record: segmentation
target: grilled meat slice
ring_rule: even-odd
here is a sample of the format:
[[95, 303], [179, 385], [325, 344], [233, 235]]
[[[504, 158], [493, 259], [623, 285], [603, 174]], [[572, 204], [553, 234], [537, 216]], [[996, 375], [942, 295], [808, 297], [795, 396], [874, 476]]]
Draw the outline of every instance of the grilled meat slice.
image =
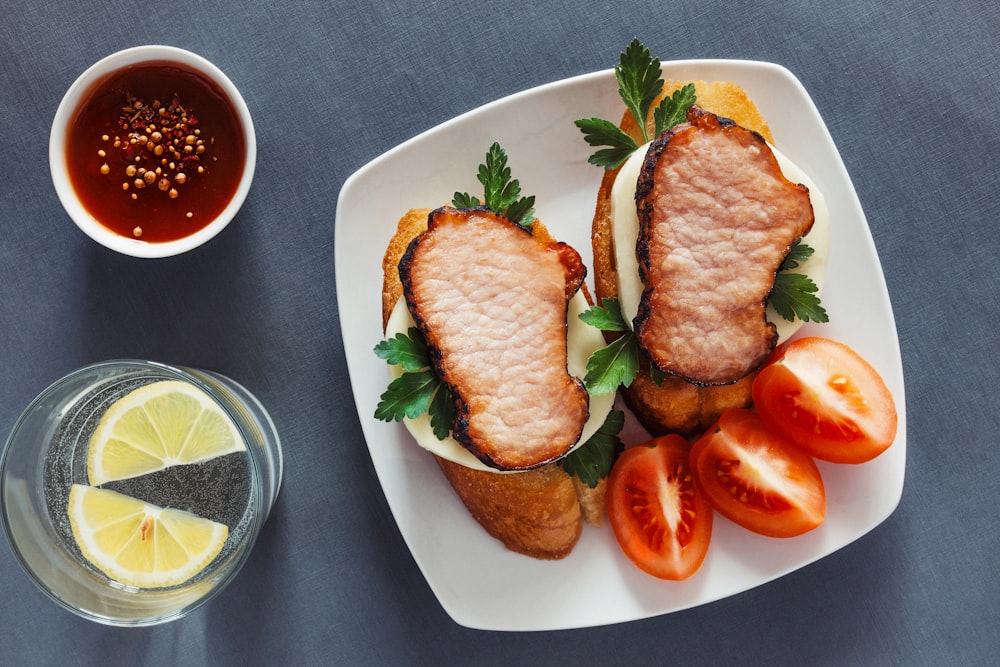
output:
[[755, 370], [774, 348], [777, 338], [776, 328], [765, 319], [766, 301], [776, 274], [792, 243], [811, 229], [813, 216], [808, 190], [785, 179], [771, 150], [760, 135], [692, 106], [687, 123], [661, 135], [648, 149], [636, 193], [640, 229], [637, 250], [644, 291], [634, 325], [640, 347], [659, 369], [702, 386], [733, 383]]
[[412, 240], [398, 266], [408, 308], [427, 340], [435, 372], [450, 389], [457, 411], [452, 436], [487, 465], [504, 470], [522, 470], [539, 466], [566, 453], [579, 439], [588, 416], [589, 399], [581, 381], [567, 372], [567, 302], [584, 281], [585, 269], [577, 251], [562, 243], [539, 244], [528, 230], [485, 209], [459, 210], [447, 207], [430, 212], [427, 230]]

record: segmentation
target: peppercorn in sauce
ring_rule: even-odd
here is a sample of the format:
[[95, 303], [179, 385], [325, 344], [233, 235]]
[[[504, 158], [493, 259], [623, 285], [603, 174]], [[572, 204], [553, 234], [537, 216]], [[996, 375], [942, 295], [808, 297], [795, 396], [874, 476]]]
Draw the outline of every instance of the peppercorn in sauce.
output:
[[177, 62], [151, 62], [127, 67], [110, 74], [90, 88], [76, 114], [67, 137], [66, 150], [71, 182], [84, 207], [102, 224], [122, 236], [150, 242], [165, 242], [188, 236], [210, 223], [230, 203], [242, 178], [246, 149], [243, 130], [234, 107], [224, 92], [208, 79]]

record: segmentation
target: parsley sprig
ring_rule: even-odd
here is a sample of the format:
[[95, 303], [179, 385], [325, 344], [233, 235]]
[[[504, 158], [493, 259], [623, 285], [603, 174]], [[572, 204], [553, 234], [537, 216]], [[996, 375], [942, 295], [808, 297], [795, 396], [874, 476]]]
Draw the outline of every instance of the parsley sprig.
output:
[[447, 386], [431, 371], [426, 340], [417, 327], [410, 327], [406, 334], [398, 333], [392, 338], [381, 341], [373, 348], [376, 355], [391, 364], [400, 366], [404, 372], [391, 382], [386, 390], [381, 396], [375, 412], [375, 418], [386, 422], [401, 421], [405, 418], [414, 419], [429, 412], [433, 432], [440, 441], [448, 438], [454, 417], [454, 404]]
[[591, 395], [602, 395], [616, 391], [619, 385], [629, 387], [638, 372], [639, 356], [638, 342], [631, 328], [624, 320], [618, 299], [604, 298], [599, 306], [594, 306], [579, 315], [581, 320], [603, 331], [621, 332], [621, 336], [608, 345], [595, 351], [588, 359], [584, 384]]
[[577, 477], [590, 488], [595, 488], [600, 480], [608, 476], [613, 464], [625, 447], [618, 436], [624, 425], [624, 412], [612, 409], [601, 427], [585, 443], [558, 462], [560, 466], [568, 475]]
[[519, 181], [511, 178], [511, 170], [507, 165], [507, 155], [499, 143], [495, 142], [488, 149], [484, 163], [479, 166], [477, 178], [484, 187], [484, 202], [468, 193], [455, 192], [452, 203], [457, 208], [463, 209], [485, 206], [500, 215], [525, 227], [529, 227], [534, 221], [534, 195], [522, 197]]
[[782, 264], [776, 277], [768, 302], [781, 317], [790, 321], [798, 319], [804, 322], [810, 321], [824, 323], [829, 321], [828, 314], [820, 304], [820, 299], [816, 294], [818, 287], [812, 279], [805, 275], [791, 271], [807, 261], [815, 251], [800, 239], [794, 243]]
[[[631, 113], [641, 131], [643, 143], [650, 141], [646, 123], [652, 103], [662, 94], [664, 85], [659, 59], [652, 57], [650, 51], [639, 42], [636, 37], [620, 55], [620, 61], [614, 68], [619, 87], [619, 95]], [[613, 122], [598, 118], [588, 118], [575, 121], [576, 126], [581, 130], [587, 143], [599, 149], [588, 158], [588, 162], [606, 169], [614, 169], [621, 165], [639, 146], [635, 139]], [[683, 121], [689, 108], [695, 101], [695, 87], [690, 82], [669, 96], [664, 96], [653, 111], [655, 136]]]

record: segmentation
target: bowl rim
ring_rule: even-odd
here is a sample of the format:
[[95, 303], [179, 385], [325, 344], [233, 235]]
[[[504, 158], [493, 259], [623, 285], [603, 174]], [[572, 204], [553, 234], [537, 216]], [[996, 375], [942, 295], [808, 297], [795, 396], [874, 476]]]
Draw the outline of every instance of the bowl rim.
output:
[[[217, 235], [230, 223], [245, 201], [254, 176], [256, 160], [256, 140], [253, 122], [248, 108], [240, 92], [224, 72], [206, 58], [185, 49], [167, 45], [155, 44], [130, 47], [107, 55], [90, 66], [70, 85], [57, 108], [52, 123], [49, 139], [49, 164], [52, 181], [61, 204], [78, 228], [93, 240], [110, 249], [129, 256], [141, 258], [161, 258], [177, 255], [199, 247]], [[176, 62], [199, 72], [217, 84], [229, 98], [242, 126], [246, 145], [246, 155], [242, 177], [230, 202], [214, 220], [194, 233], [179, 239], [165, 242], [150, 242], [121, 236], [102, 224], [82, 206], [71, 183], [64, 149], [68, 124], [78, 108], [84, 93], [99, 79], [114, 71], [141, 63], [155, 61]]]

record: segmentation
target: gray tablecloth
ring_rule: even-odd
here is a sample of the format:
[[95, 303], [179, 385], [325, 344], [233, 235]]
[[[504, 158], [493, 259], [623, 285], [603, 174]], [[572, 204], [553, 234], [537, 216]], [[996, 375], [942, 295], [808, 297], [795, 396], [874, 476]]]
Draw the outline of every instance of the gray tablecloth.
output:
[[[0, 547], [0, 663], [7, 664], [867, 664], [986, 664], [1000, 650], [1000, 539], [994, 493], [1000, 464], [997, 319], [1000, 101], [1000, 6], [985, 2], [845, 2], [663, 3], [581, 0], [538, 3], [400, 0], [345, 6], [324, 2], [87, 2], [0, 0], [0, 389], [0, 427], [8, 433], [20, 411], [47, 383], [75, 367], [106, 358], [141, 357], [217, 370], [243, 382], [266, 403], [283, 436], [287, 469], [281, 497], [244, 572], [222, 596], [189, 617], [160, 628], [129, 630], [93, 625], [58, 608], [33, 587], [6, 546]], [[688, 611], [614, 626], [544, 633], [497, 633], [463, 629], [444, 613], [416, 567], [388, 510], [363, 440], [349, 385], [335, 299], [333, 238], [337, 197], [346, 177], [383, 151], [460, 113], [523, 89], [608, 67], [633, 35], [663, 59], [730, 58], [778, 62], [800, 78], [821, 112], [858, 191], [884, 268], [899, 332], [906, 382], [908, 447], [905, 489], [897, 511], [874, 531], [829, 557], [762, 587]], [[207, 246], [183, 256], [157, 261], [129, 259], [98, 247], [74, 227], [57, 200], [48, 174], [47, 143], [52, 116], [64, 91], [88, 65], [116, 50], [148, 42], [188, 48], [214, 61], [240, 88], [256, 121], [259, 154], [254, 188], [234, 224]]]

